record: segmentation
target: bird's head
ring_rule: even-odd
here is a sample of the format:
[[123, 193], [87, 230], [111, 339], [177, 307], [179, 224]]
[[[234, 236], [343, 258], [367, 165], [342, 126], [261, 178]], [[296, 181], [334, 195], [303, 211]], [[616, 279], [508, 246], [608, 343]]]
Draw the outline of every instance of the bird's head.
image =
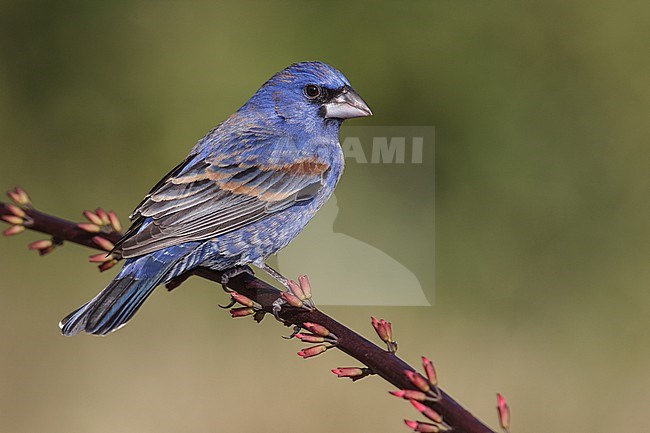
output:
[[345, 76], [338, 70], [322, 62], [302, 62], [293, 64], [270, 78], [242, 108], [260, 110], [267, 116], [275, 116], [280, 120], [290, 124], [303, 125], [308, 129], [316, 128], [320, 125], [339, 125], [345, 119], [368, 116], [372, 115], [370, 108], [357, 93], [353, 90]]

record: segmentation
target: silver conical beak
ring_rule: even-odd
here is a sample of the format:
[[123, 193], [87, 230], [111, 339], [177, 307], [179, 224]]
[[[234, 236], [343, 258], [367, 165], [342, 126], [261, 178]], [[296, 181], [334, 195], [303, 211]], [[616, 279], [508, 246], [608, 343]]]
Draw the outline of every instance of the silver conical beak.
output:
[[350, 86], [345, 86], [340, 94], [329, 102], [323, 105], [325, 109], [325, 118], [331, 118], [346, 119], [371, 116], [372, 112], [368, 106], [358, 93], [356, 93]]

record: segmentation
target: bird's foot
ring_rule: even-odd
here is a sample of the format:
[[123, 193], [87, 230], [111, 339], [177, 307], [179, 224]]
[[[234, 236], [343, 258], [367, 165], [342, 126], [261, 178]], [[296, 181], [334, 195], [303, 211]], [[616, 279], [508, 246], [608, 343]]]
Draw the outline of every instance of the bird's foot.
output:
[[254, 271], [247, 265], [238, 266], [227, 269], [223, 271], [222, 270], [220, 283], [224, 291], [228, 292], [230, 291], [227, 287], [228, 282], [233, 278], [241, 274], [246, 273], [254, 277]]
[[265, 263], [264, 262], [260, 268], [263, 270], [270, 276], [277, 281], [281, 283], [284, 287], [289, 288], [289, 279], [288, 279], [281, 274], [270, 266]]
[[286, 322], [279, 315], [283, 305], [284, 305], [288, 303], [281, 297], [277, 298], [272, 304], [272, 312], [276, 320], [282, 323]]
[[281, 297], [274, 302], [272, 310], [275, 317], [280, 323], [285, 321], [279, 317], [282, 306], [286, 304], [298, 308], [303, 308], [311, 312], [316, 308], [311, 295], [311, 286], [308, 277], [303, 275], [299, 276], [298, 282], [288, 279], [267, 264], [263, 264], [260, 268], [283, 285], [288, 290], [281, 293]]
[[282, 338], [289, 340], [294, 338], [295, 337], [300, 334], [300, 332], [302, 329], [302, 327], [298, 325], [294, 325], [292, 329], [292, 330], [291, 334], [287, 336], [283, 336]]
[[288, 305], [297, 308], [301, 308], [311, 312], [316, 308], [311, 297], [311, 287], [308, 278], [305, 276], [300, 276], [298, 284], [292, 280], [287, 280], [287, 286], [288, 290], [280, 293], [280, 297], [275, 301], [273, 303], [272, 311], [276, 320], [284, 323], [284, 321], [279, 315], [281, 310], [284, 305]]

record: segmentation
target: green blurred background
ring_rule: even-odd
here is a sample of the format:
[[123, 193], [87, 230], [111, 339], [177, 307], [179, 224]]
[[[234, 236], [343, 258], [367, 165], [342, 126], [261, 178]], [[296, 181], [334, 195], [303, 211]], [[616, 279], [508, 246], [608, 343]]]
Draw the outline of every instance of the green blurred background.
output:
[[[351, 3], [281, 2], [251, 3], [86, 1], [3, 1], [0, 6], [0, 187], [25, 186], [40, 209], [78, 220], [81, 210], [102, 205], [126, 216], [152, 184], [181, 158], [199, 137], [242, 104], [269, 75], [297, 60], [319, 59], [339, 67], [374, 109], [375, 117], [358, 121], [357, 125], [434, 125], [436, 129], [436, 239], [435, 306], [426, 308], [327, 307], [326, 312], [370, 337], [369, 314], [393, 320], [403, 359], [416, 364], [422, 353], [434, 358], [445, 389], [485, 421], [496, 427], [495, 392], [504, 392], [512, 408], [514, 432], [645, 430], [650, 396], [649, 206], [650, 60], [647, 49], [650, 25], [648, 2], [565, 2], [435, 1]], [[294, 354], [301, 345], [279, 339], [287, 331], [272, 321], [232, 320], [215, 306], [226, 299], [217, 287], [197, 278], [171, 294], [156, 292], [128, 327], [106, 338], [59, 336], [57, 320], [101, 289], [115, 272], [100, 274], [85, 261], [89, 251], [72, 245], [40, 259], [24, 247], [36, 234], [0, 240], [0, 432], [150, 432], [263, 431], [274, 432], [405, 432], [401, 419], [417, 417], [409, 405], [390, 398], [387, 384], [374, 377], [354, 384], [334, 379], [327, 369], [356, 363], [336, 352], [304, 362]], [[361, 176], [350, 166], [337, 193], [341, 212], [336, 229], [394, 247], [398, 258], [415, 270], [420, 256], [400, 239], [418, 234], [417, 217], [430, 210], [417, 192], [379, 176]], [[376, 197], [379, 189], [391, 205], [368, 216], [346, 213], [346, 203]]]

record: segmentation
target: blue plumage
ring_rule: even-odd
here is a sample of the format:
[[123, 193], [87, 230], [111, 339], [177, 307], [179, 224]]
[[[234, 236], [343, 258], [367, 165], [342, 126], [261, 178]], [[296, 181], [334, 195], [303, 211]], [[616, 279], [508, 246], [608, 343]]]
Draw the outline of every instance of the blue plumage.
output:
[[222, 271], [247, 264], [263, 267], [266, 259], [289, 243], [304, 227], [331, 195], [343, 171], [344, 159], [338, 140], [339, 126], [344, 119], [371, 115], [371, 111], [338, 70], [318, 61], [294, 64], [274, 75], [235, 113], [211, 131], [194, 146], [188, 157], [157, 184], [131, 215], [133, 224], [112, 253], [126, 260], [121, 272], [100, 294], [61, 321], [63, 335], [73, 335], [81, 331], [102, 335], [117, 329], [130, 319], [154, 288], [198, 266]]

